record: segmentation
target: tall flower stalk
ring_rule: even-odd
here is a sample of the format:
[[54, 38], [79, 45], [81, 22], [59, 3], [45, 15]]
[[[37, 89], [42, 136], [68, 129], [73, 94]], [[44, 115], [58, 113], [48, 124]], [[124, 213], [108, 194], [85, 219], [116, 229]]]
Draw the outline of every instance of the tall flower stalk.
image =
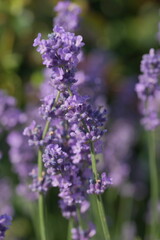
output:
[[141, 122], [146, 130], [147, 132], [149, 155], [150, 180], [151, 202], [151, 231], [150, 235], [151, 239], [155, 238], [155, 239], [159, 237], [158, 232], [158, 217], [157, 213], [158, 209], [158, 200], [159, 194], [158, 178], [156, 158], [156, 145], [155, 130], [160, 124], [159, 112], [160, 100], [159, 95], [160, 97], [160, 85], [159, 81], [160, 75], [160, 52], [153, 49], [151, 49], [148, 54], [144, 55], [141, 62], [141, 70], [142, 74], [139, 78], [139, 83], [136, 84], [136, 91], [139, 98], [141, 102], [140, 109], [143, 116]]
[[[77, 36], [73, 33], [67, 32], [60, 24], [54, 26], [52, 33], [48, 35], [48, 40], [41, 39], [40, 33], [35, 40], [33, 45], [37, 47], [37, 51], [42, 55], [43, 63], [50, 71], [51, 76], [49, 82], [51, 88], [53, 89], [51, 93], [42, 99], [42, 104], [39, 110], [40, 115], [42, 118], [42, 124], [38, 125], [34, 120], [31, 125], [24, 130], [24, 135], [29, 136], [29, 144], [38, 148], [38, 169], [33, 169], [31, 175], [33, 178], [32, 189], [39, 192], [39, 211], [41, 231], [41, 239], [46, 240], [45, 233], [45, 228], [43, 202], [43, 195], [47, 192], [50, 187], [58, 187], [60, 200], [59, 204], [62, 211], [62, 215], [72, 222], [71, 239], [75, 240], [90, 239], [96, 234], [95, 225], [90, 222], [83, 224], [85, 214], [89, 211], [90, 205], [88, 193], [96, 196], [96, 204], [105, 240], [110, 240], [109, 234], [101, 198], [101, 195], [112, 182], [106, 175], [106, 173], [98, 174], [96, 164], [96, 156], [99, 151], [98, 147], [101, 143], [101, 138], [105, 133], [104, 125], [106, 120], [106, 110], [101, 107], [93, 109], [89, 102], [89, 98], [79, 94], [75, 84], [77, 81], [75, 77], [77, 66], [81, 59], [81, 50], [84, 44], [81, 36]], [[64, 7], [68, 6], [69, 2], [65, 2]], [[43, 124], [44, 120], [47, 123]], [[87, 224], [88, 228], [84, 227]]]

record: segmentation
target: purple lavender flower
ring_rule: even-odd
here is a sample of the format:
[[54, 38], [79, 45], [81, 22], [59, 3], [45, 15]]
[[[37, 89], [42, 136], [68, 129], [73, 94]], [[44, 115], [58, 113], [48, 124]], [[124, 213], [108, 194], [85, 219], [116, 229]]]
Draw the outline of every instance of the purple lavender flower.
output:
[[56, 6], [54, 9], [57, 13], [57, 17], [54, 20], [54, 25], [58, 25], [62, 27], [67, 31], [73, 31], [77, 28], [79, 19], [79, 16], [81, 12], [81, 10], [79, 6], [77, 4], [69, 2], [70, 1], [66, 1], [64, 2], [60, 1]]
[[159, 77], [160, 73], [160, 53], [159, 51], [155, 51], [152, 47], [152, 49], [150, 49], [149, 54], [147, 54], [143, 55], [141, 63], [141, 72], [146, 75], [148, 76], [157, 79], [155, 78]]
[[31, 121], [33, 122], [29, 125], [31, 126], [26, 127], [24, 130], [23, 135], [28, 137], [29, 139], [28, 143], [29, 143], [30, 146], [39, 146], [43, 145], [42, 134], [42, 128], [39, 124], [38, 126], [35, 121]]
[[7, 231], [8, 227], [11, 223], [12, 218], [6, 214], [2, 215], [0, 215], [0, 240], [3, 240], [5, 236], [5, 232]]
[[10, 160], [12, 164], [13, 170], [18, 176], [20, 182], [16, 188], [18, 195], [23, 196], [28, 199], [32, 200], [36, 198], [36, 195], [31, 193], [28, 187], [29, 177], [29, 173], [35, 166], [34, 160], [35, 158], [35, 153], [34, 149], [31, 149], [28, 145], [27, 139], [23, 136], [21, 131], [19, 130], [12, 130], [7, 137], [7, 143], [8, 143], [10, 147], [9, 154]]
[[33, 179], [31, 184], [29, 185], [29, 189], [30, 188], [32, 192], [41, 192], [46, 193], [51, 186], [51, 179], [49, 175], [45, 174], [45, 172], [42, 173], [42, 177], [40, 178], [38, 178], [38, 170], [33, 168], [31, 172], [29, 174], [32, 178]]
[[106, 91], [105, 93], [106, 88], [102, 78], [102, 74], [103, 74], [106, 68], [106, 54], [105, 54], [101, 52], [94, 51], [84, 58], [82, 62], [83, 70], [80, 70], [76, 72], [75, 77], [77, 80], [76, 85], [78, 89], [78, 91], [81, 95], [85, 95], [89, 96], [90, 101], [92, 105], [96, 107], [101, 106], [106, 107]]
[[38, 46], [37, 51], [41, 53], [42, 55], [43, 63], [47, 68], [51, 68], [52, 70], [52, 80], [50, 81], [52, 85], [57, 86], [58, 89], [62, 89], [62, 85], [65, 84], [69, 85], [74, 83], [76, 81], [74, 77], [74, 72], [76, 67], [79, 62], [80, 52], [82, 46], [84, 45], [82, 41], [82, 37], [81, 36], [77, 36], [76, 37], [74, 33], [65, 32], [65, 31], [62, 27], [56, 26], [55, 26], [53, 30], [53, 33], [48, 35], [48, 39], [46, 40], [41, 39], [41, 34], [38, 34], [38, 36], [35, 40], [33, 46]]
[[104, 192], [112, 183], [112, 179], [108, 177], [107, 177], [106, 173], [102, 173], [100, 178], [99, 178], [96, 180], [92, 179], [90, 180], [89, 189], [87, 191], [88, 194], [96, 194], [98, 195], [104, 193]]
[[[58, 187], [60, 200], [59, 202], [63, 216], [67, 218], [73, 217], [77, 223], [78, 218], [77, 209], [82, 214], [86, 214], [90, 205], [88, 199], [89, 179], [93, 178], [93, 173], [91, 169], [91, 159], [92, 161], [91, 147], [95, 146], [95, 154], [97, 154], [101, 139], [105, 132], [104, 126], [106, 118], [106, 111], [100, 107], [94, 110], [90, 104], [88, 98], [80, 96], [74, 84], [77, 80], [75, 77], [76, 68], [80, 60], [82, 45], [83, 47], [82, 36], [76, 36], [72, 33], [65, 31], [66, 29], [57, 24], [53, 29], [53, 33], [48, 35], [48, 40], [41, 39], [41, 33], [35, 40], [33, 46], [38, 46], [37, 50], [42, 55], [43, 63], [46, 67], [50, 69], [51, 77], [50, 81], [51, 87], [54, 87], [54, 91], [43, 97], [41, 106], [39, 111], [42, 118], [47, 121], [46, 125], [42, 122], [41, 126], [45, 126], [45, 130], [37, 125], [35, 121], [28, 127], [24, 131], [24, 135], [28, 136], [30, 145], [36, 145], [42, 152], [42, 158], [44, 165], [44, 172], [40, 172], [42, 177], [38, 178], [37, 169], [30, 171], [33, 181], [30, 186], [33, 191], [46, 192], [49, 187]], [[92, 237], [95, 233], [92, 227], [84, 231], [78, 227], [74, 235], [74, 239], [86, 240]], [[95, 193], [99, 194], [104, 192], [110, 181], [104, 172], [95, 187]]]
[[141, 62], [141, 70], [143, 74], [139, 76], [139, 83], [137, 83], [135, 89], [140, 100], [141, 101], [140, 106], [140, 112], [142, 113], [143, 117], [141, 121], [142, 124], [144, 125], [145, 129], [150, 130], [154, 129], [158, 126], [160, 125], [159, 111], [160, 101], [159, 94], [160, 96], [159, 76], [160, 78], [160, 51], [156, 51], [152, 48], [149, 53], [144, 55]]
[[13, 209], [11, 201], [12, 194], [13, 192], [12, 193], [12, 188], [11, 184], [9, 180], [5, 178], [1, 179], [0, 180], [0, 187], [1, 191], [0, 204], [0, 215], [5, 213], [9, 215], [13, 215]]
[[131, 154], [131, 147], [133, 144], [135, 140], [135, 132], [133, 124], [128, 121], [125, 121], [121, 119], [115, 121], [110, 128], [111, 129], [107, 136], [105, 144], [104, 153], [104, 164], [100, 165], [100, 169], [108, 168], [109, 174], [109, 175], [113, 180], [113, 186], [115, 186], [119, 188], [124, 185], [128, 178], [130, 173], [130, 167], [128, 163], [128, 159]]
[[86, 230], [82, 230], [79, 226], [78, 228], [73, 228], [72, 231], [72, 239], [75, 240], [88, 240], [92, 238], [96, 233], [95, 226], [92, 224], [90, 224], [89, 229], [85, 231]]
[[10, 129], [14, 127], [19, 123], [24, 123], [26, 120], [26, 115], [19, 110], [16, 106], [16, 102], [15, 98], [8, 95], [3, 91], [1, 89], [0, 94], [0, 103], [1, 101], [0, 110], [0, 129], [1, 127], [1, 126], [6, 129]]

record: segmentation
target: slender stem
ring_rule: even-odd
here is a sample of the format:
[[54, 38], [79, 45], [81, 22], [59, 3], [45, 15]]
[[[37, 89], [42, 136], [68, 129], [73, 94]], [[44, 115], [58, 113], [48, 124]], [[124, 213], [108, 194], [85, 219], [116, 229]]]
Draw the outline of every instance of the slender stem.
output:
[[[46, 122], [42, 136], [42, 139], [44, 139], [49, 128], [50, 124], [50, 120], [47, 120]], [[58, 91], [57, 94], [57, 95], [54, 102], [52, 109], [53, 110], [57, 103], [60, 96], [60, 93], [62, 92]]]
[[96, 197], [98, 208], [100, 218], [103, 231], [104, 237], [105, 240], [110, 240], [110, 236], [108, 226], [106, 220], [104, 209], [102, 200], [101, 195], [97, 195]]
[[[99, 216], [101, 224], [103, 231], [104, 239], [106, 240], [110, 240], [110, 236], [107, 223], [104, 210], [103, 205], [102, 199], [100, 195], [96, 195], [96, 200], [98, 211]], [[90, 143], [91, 158], [92, 162], [92, 170], [94, 174], [96, 181], [97, 179], [97, 175], [96, 160], [96, 156], [94, 148], [94, 145], [92, 141]]]
[[155, 135], [155, 131], [151, 131], [149, 132], [148, 133], [148, 141], [149, 159], [150, 177], [151, 198], [151, 232], [152, 238], [155, 237], [155, 238], [159, 236], [157, 236], [158, 218], [158, 214], [157, 210], [158, 202], [158, 178], [156, 162], [156, 147], [155, 143], [156, 143]]
[[77, 217], [79, 224], [80, 228], [83, 229], [83, 225], [82, 220], [80, 213], [80, 209], [78, 208], [76, 209]]
[[[39, 193], [38, 202], [39, 217], [40, 231], [41, 240], [46, 240], [45, 224], [44, 219], [44, 208], [43, 197], [42, 193]], [[42, 177], [42, 152], [40, 149], [38, 152], [38, 176], [40, 180]]]
[[[39, 193], [38, 202], [39, 219], [40, 228], [40, 232], [41, 240], [45, 240], [47, 239], [46, 236], [45, 226], [44, 207], [44, 197], [42, 193]], [[42, 155], [42, 150], [43, 149], [39, 148], [38, 153], [38, 176], [39, 180], [41, 180], [43, 176], [43, 172]], [[46, 135], [50, 125], [50, 120], [47, 120], [45, 125], [44, 130], [42, 134], [42, 139], [44, 139]], [[60, 91], [58, 91], [54, 104], [52, 108], [53, 110], [56, 105], [60, 96]]]
[[97, 170], [96, 163], [95, 152], [94, 148], [94, 144], [91, 140], [90, 145], [91, 156], [92, 162], [92, 170], [94, 174], [95, 180], [99, 179], [98, 178]]
[[39, 214], [40, 231], [41, 237], [42, 240], [46, 240], [45, 223], [44, 220], [44, 206], [43, 208], [44, 202], [43, 195], [41, 194], [39, 194], [38, 202]]
[[123, 197], [121, 196], [120, 196], [118, 209], [116, 219], [116, 221], [114, 233], [115, 239], [118, 239], [119, 237], [121, 225], [123, 221], [122, 222], [124, 215], [125, 204], [126, 204]]
[[68, 225], [68, 229], [67, 240], [72, 240], [72, 236], [71, 232], [73, 225], [73, 219], [71, 218], [70, 217]]

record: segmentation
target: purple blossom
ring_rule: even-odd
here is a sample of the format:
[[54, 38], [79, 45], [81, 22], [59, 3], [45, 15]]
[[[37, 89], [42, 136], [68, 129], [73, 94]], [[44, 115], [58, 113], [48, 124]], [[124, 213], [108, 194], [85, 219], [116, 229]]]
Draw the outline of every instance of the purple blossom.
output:
[[42, 128], [39, 124], [38, 126], [35, 121], [31, 121], [33, 122], [29, 125], [31, 126], [26, 127], [23, 132], [23, 135], [28, 137], [29, 138], [28, 142], [30, 146], [39, 146], [43, 145], [42, 134]]
[[141, 112], [143, 116], [141, 122], [143, 126], [144, 126], [146, 130], [150, 130], [154, 129], [158, 126], [160, 125], [159, 111], [160, 101], [160, 87], [159, 83], [160, 71], [160, 51], [156, 51], [152, 48], [149, 53], [144, 55], [141, 62], [141, 70], [143, 74], [139, 76], [139, 83], [137, 83], [135, 89], [140, 100], [140, 112]]
[[0, 131], [2, 126], [3, 128], [7, 129], [10, 129], [14, 127], [19, 123], [23, 123], [26, 122], [26, 115], [19, 110], [16, 106], [16, 102], [15, 98], [8, 95], [3, 91], [1, 89], [0, 94], [0, 103], [1, 101], [0, 110]]
[[76, 81], [74, 77], [74, 72], [76, 67], [79, 62], [80, 54], [81, 47], [84, 45], [82, 41], [82, 37], [81, 36], [77, 36], [76, 37], [74, 33], [66, 32], [62, 27], [56, 26], [55, 26], [53, 30], [53, 33], [48, 35], [48, 39], [47, 40], [41, 39], [41, 34], [38, 34], [38, 36], [35, 40], [33, 46], [38, 46], [37, 51], [42, 55], [43, 63], [47, 68], [51, 68], [52, 70], [52, 77], [51, 81], [50, 81], [52, 85], [57, 86], [58, 89], [62, 89], [62, 85], [64, 84], [68, 84], [68, 85], [72, 84]]
[[92, 238], [96, 233], [95, 226], [91, 223], [90, 222], [89, 229], [85, 230], [83, 230], [79, 227], [77, 228], [73, 228], [72, 231], [72, 239], [75, 240], [88, 240]]
[[112, 179], [108, 177], [107, 176], [105, 172], [101, 174], [101, 177], [96, 180], [92, 179], [94, 180], [91, 179], [89, 185], [89, 189], [87, 191], [88, 194], [96, 194], [98, 195], [104, 193], [104, 192], [112, 183]]
[[54, 24], [62, 27], [67, 31], [73, 31], [77, 28], [79, 19], [79, 16], [81, 12], [81, 10], [79, 6], [77, 4], [69, 2], [70, 1], [66, 1], [64, 2], [60, 1], [56, 6], [54, 9], [57, 13], [57, 17], [54, 20]]
[[143, 55], [141, 63], [141, 72], [146, 75], [150, 77], [155, 78], [159, 77], [160, 73], [160, 53], [159, 51], [155, 51], [152, 47], [152, 49], [150, 49], [149, 54], [147, 54]]
[[[76, 223], [78, 219], [77, 210], [82, 214], [86, 214], [90, 206], [88, 199], [89, 179], [93, 178], [93, 173], [91, 167], [91, 154], [90, 149], [91, 145], [95, 145], [95, 154], [98, 154], [98, 147], [101, 143], [101, 138], [106, 131], [104, 127], [106, 119], [106, 112], [103, 108], [99, 107], [94, 110], [90, 104], [88, 97], [80, 96], [74, 84], [77, 80], [75, 76], [76, 69], [81, 57], [81, 49], [83, 45], [82, 37], [66, 31], [61, 25], [56, 25], [53, 30], [53, 33], [48, 35], [48, 40], [41, 39], [41, 33], [35, 40], [33, 46], [38, 46], [37, 50], [42, 55], [43, 63], [46, 67], [50, 69], [51, 79], [49, 78], [50, 85], [55, 90], [43, 97], [41, 106], [39, 111], [42, 121], [41, 128], [34, 120], [31, 125], [24, 130], [24, 135], [28, 137], [30, 145], [35, 145], [41, 149], [44, 171], [41, 178], [38, 179], [37, 168], [32, 170], [30, 175], [32, 176], [33, 180], [30, 186], [33, 191], [46, 192], [51, 187], [58, 187], [59, 191], [58, 195], [60, 199], [59, 203], [63, 216], [67, 218], [74, 217]], [[73, 231], [73, 239], [77, 239], [86, 240], [91, 238], [95, 233], [95, 229], [91, 227], [87, 230], [83, 230], [78, 228]], [[99, 194], [103, 192], [111, 182], [104, 172], [100, 178], [98, 184], [95, 184], [95, 189], [94, 193]], [[43, 120], [47, 120], [48, 127], [44, 134], [43, 128], [45, 125]]]
[[12, 186], [9, 180], [5, 178], [1, 179], [0, 180], [0, 190], [1, 194], [0, 201], [0, 215], [5, 213], [9, 215], [13, 215], [13, 209], [11, 201], [12, 195], [13, 194], [12, 190]]
[[34, 156], [35, 154], [33, 150], [28, 147], [27, 139], [21, 134], [23, 133], [17, 130], [18, 131], [13, 131], [8, 135], [7, 139], [7, 143], [8, 143], [10, 147], [9, 154], [11, 162], [13, 166], [14, 171], [18, 174], [20, 178], [24, 179], [24, 178], [28, 177], [28, 173], [30, 172], [34, 165]]
[[135, 130], [133, 124], [128, 121], [124, 121], [123, 119], [119, 119], [113, 123], [110, 128], [110, 132], [108, 134], [105, 142], [104, 155], [104, 165], [103, 162], [100, 166], [100, 169], [108, 168], [109, 174], [109, 175], [113, 180], [113, 186], [120, 188], [120, 187], [124, 185], [128, 178], [130, 173], [130, 167], [128, 161], [129, 157], [130, 157], [132, 152], [130, 147], [134, 144], [136, 135], [135, 134]]
[[0, 240], [3, 240], [5, 236], [5, 232], [7, 231], [8, 227], [11, 223], [12, 218], [6, 214], [2, 215], [0, 215]]
[[29, 185], [29, 189], [30, 188], [32, 192], [41, 192], [46, 193], [51, 186], [51, 177], [50, 179], [49, 175], [45, 174], [45, 172], [42, 173], [42, 177], [40, 179], [38, 176], [38, 170], [33, 168], [31, 172], [28, 174], [30, 175], [32, 179], [32, 183]]
[[36, 195], [32, 193], [29, 189], [28, 185], [29, 179], [29, 173], [35, 165], [34, 161], [35, 157], [35, 153], [34, 149], [31, 149], [28, 145], [27, 139], [23, 136], [21, 131], [19, 130], [14, 130], [9, 133], [9, 134], [7, 138], [7, 143], [8, 143], [10, 147], [9, 154], [10, 160], [12, 164], [13, 171], [17, 174], [20, 182], [19, 183], [16, 189], [18, 195], [22, 196], [28, 199], [32, 200], [36, 198]]

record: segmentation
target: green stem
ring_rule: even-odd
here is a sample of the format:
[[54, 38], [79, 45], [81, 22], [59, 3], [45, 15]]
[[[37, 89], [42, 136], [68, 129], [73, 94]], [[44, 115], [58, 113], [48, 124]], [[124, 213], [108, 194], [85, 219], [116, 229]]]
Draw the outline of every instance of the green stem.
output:
[[94, 145], [92, 141], [90, 143], [90, 148], [92, 163], [92, 170], [94, 174], [95, 180], [99, 179], [98, 178], [97, 170], [96, 163], [96, 158], [95, 157], [96, 153], [95, 155]]
[[[40, 231], [41, 240], [46, 240], [45, 224], [44, 219], [44, 208], [43, 197], [42, 193], [39, 193], [38, 202], [39, 217]], [[42, 177], [42, 152], [40, 149], [38, 152], [38, 176], [40, 180]]]
[[158, 203], [158, 178], [156, 162], [156, 146], [155, 131], [149, 131], [148, 134], [148, 141], [149, 159], [150, 176], [150, 180], [151, 198], [151, 217], [152, 215], [151, 224], [151, 238], [155, 238], [159, 236], [157, 236], [158, 218], [158, 213], [157, 209]]
[[[40, 228], [40, 232], [41, 240], [45, 240], [47, 239], [46, 236], [45, 226], [44, 207], [44, 197], [42, 193], [39, 193], [38, 202], [39, 219]], [[38, 153], [38, 177], [40, 181], [43, 177], [43, 172], [42, 155], [42, 149], [39, 148]], [[50, 120], [47, 120], [45, 125], [44, 130], [42, 134], [42, 139], [44, 139], [48, 131], [50, 124]], [[52, 108], [53, 110], [56, 105], [60, 96], [60, 91], [58, 91], [54, 104]]]
[[80, 209], [78, 208], [76, 209], [77, 215], [77, 216], [80, 228], [83, 229], [83, 225], [80, 213]]
[[44, 202], [43, 195], [41, 194], [39, 194], [38, 203], [39, 212], [39, 216], [40, 230], [41, 240], [46, 240], [45, 224], [44, 219]]
[[105, 214], [103, 206], [103, 204], [102, 200], [101, 195], [97, 195], [96, 198], [98, 209], [101, 223], [103, 231], [104, 237], [105, 240], [110, 240], [110, 236], [108, 226], [106, 220]]
[[[106, 240], [110, 240], [110, 236], [107, 223], [104, 210], [101, 195], [96, 195], [96, 200], [98, 211], [99, 216], [103, 232], [104, 238]], [[97, 175], [96, 161], [96, 157], [95, 153], [94, 146], [93, 142], [91, 140], [90, 145], [91, 156], [92, 166], [92, 170], [94, 174], [96, 180], [97, 180], [98, 174]]]
[[67, 240], [72, 240], [71, 230], [73, 226], [73, 219], [71, 218], [70, 217], [68, 225], [68, 229]]

